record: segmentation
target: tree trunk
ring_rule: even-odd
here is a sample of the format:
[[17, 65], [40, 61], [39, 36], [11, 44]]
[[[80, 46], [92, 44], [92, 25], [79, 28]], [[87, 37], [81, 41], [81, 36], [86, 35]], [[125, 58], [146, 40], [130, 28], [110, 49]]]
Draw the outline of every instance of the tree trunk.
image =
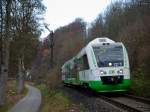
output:
[[11, 25], [10, 20], [10, 13], [11, 9], [10, 11], [11, 7], [10, 8], [11, 4], [11, 0], [7, 0], [6, 7], [6, 12], [5, 27], [5, 39], [4, 37], [2, 44], [3, 42], [2, 52], [3, 50], [2, 55], [3, 58], [2, 59], [3, 63], [1, 65], [1, 69], [0, 84], [0, 105], [4, 105], [6, 100], [6, 88], [8, 73], [9, 57], [9, 45], [10, 29], [10, 23]]
[[4, 43], [6, 44], [5, 47], [5, 55], [4, 56], [6, 57], [3, 57], [4, 64], [1, 65], [1, 70], [0, 85], [0, 105], [4, 105], [5, 104], [6, 96], [6, 87], [7, 83], [8, 71], [9, 55], [9, 43]]
[[19, 62], [18, 68], [19, 66], [18, 70], [17, 79], [17, 92], [20, 93], [23, 91], [24, 87], [24, 77], [25, 73], [23, 61], [20, 57]]

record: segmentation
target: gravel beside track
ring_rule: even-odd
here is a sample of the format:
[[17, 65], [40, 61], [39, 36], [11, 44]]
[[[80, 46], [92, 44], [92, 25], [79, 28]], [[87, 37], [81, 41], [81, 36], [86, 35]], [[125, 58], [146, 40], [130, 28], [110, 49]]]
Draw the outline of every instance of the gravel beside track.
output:
[[131, 95], [127, 94], [121, 94], [124, 96], [130, 98], [128, 99], [133, 99], [139, 101], [150, 105], [150, 99], [136, 96]]
[[116, 98], [111, 98], [111, 99], [126, 105], [136, 109], [142, 112], [150, 112], [150, 105], [148, 104], [146, 104], [142, 102], [136, 100], [130, 99], [127, 97], [114, 97]]
[[60, 88], [71, 100], [77, 104], [82, 104], [86, 109], [86, 111], [84, 112], [150, 112], [150, 108], [149, 99], [146, 99], [146, 102], [145, 99], [146, 98], [141, 98], [137, 97], [137, 98], [133, 96], [128, 95], [118, 94], [113, 95], [109, 94], [108, 96], [103, 94], [95, 93], [94, 92], [80, 87], [68, 86], [61, 86]]
[[85, 112], [120, 112], [124, 111], [119, 108], [105, 101], [94, 95], [87, 90], [82, 88], [75, 88], [63, 86], [58, 89], [61, 89], [64, 93], [64, 94], [68, 96], [71, 101], [77, 104], [80, 104], [84, 106], [85, 108]]

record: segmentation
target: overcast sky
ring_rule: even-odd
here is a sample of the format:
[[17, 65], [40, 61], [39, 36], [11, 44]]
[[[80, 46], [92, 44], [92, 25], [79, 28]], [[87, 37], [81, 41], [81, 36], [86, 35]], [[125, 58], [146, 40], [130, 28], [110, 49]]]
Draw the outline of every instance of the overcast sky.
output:
[[[47, 7], [46, 13], [44, 14], [45, 22], [45, 23], [50, 24], [49, 27], [52, 30], [54, 30], [60, 27], [68, 24], [75, 20], [75, 18], [81, 17], [85, 21], [89, 23], [93, 21], [98, 15], [98, 14], [102, 13], [107, 6], [107, 5], [111, 3], [112, 0], [43, 0], [44, 5]], [[49, 32], [45, 29], [41, 36], [42, 38], [47, 36]]]

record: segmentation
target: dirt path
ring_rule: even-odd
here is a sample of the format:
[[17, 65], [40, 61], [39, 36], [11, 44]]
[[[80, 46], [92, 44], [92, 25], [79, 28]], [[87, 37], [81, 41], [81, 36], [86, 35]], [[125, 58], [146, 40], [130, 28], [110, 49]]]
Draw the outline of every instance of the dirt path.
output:
[[41, 92], [36, 88], [32, 86], [28, 85], [27, 86], [28, 90], [29, 90], [27, 95], [16, 104], [9, 112], [38, 112], [41, 102]]

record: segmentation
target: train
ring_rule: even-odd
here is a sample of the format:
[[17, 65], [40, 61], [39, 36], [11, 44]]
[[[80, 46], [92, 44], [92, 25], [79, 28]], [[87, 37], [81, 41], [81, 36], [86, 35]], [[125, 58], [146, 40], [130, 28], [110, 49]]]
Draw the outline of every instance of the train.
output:
[[97, 92], [125, 92], [129, 90], [131, 82], [130, 75], [130, 71], [128, 54], [126, 49], [123, 43], [121, 42], [116, 42], [112, 40], [107, 37], [100, 37], [91, 41], [83, 48], [81, 50], [77, 55], [73, 57], [69, 60], [65, 62], [61, 68], [61, 74], [62, 82], [66, 85], [82, 86], [86, 88], [89, 88]]

